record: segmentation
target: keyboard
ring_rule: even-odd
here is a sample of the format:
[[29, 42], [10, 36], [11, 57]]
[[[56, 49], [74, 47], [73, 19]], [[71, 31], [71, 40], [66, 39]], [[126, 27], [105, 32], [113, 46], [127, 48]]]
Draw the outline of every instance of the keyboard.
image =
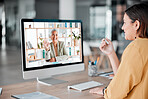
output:
[[34, 92], [30, 93], [23, 94], [15, 95], [11, 95], [11, 97], [18, 99], [60, 99], [60, 98], [47, 94], [40, 92]]
[[75, 89], [81, 91], [92, 88], [103, 85], [104, 84], [94, 81], [89, 81], [87, 82], [86, 82], [74, 85], [68, 86], [68, 89], [72, 89], [70, 88]]

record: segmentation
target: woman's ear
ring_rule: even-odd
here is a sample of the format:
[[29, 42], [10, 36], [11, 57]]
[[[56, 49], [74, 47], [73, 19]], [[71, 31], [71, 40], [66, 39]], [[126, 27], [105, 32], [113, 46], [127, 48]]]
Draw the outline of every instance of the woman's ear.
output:
[[140, 27], [140, 23], [137, 19], [134, 23], [135, 25], [135, 30], [137, 31]]

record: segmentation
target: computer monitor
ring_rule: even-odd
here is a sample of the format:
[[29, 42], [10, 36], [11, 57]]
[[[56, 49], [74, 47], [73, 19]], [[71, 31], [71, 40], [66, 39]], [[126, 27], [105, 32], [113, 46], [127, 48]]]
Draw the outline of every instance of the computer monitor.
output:
[[50, 77], [54, 75], [58, 75], [66, 73], [81, 71], [85, 70], [84, 69], [83, 48], [83, 35], [82, 22], [79, 20], [61, 20], [41, 19], [21, 19], [21, 34], [22, 62], [23, 78], [25, 79], [40, 78], [46, 78]]

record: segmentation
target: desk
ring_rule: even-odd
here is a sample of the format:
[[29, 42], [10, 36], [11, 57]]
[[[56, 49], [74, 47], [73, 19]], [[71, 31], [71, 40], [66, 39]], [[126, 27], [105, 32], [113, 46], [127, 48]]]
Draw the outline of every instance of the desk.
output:
[[82, 72], [78, 72], [66, 74], [55, 77], [53, 77], [59, 79], [63, 80], [68, 81], [68, 83], [64, 83], [51, 86], [44, 85], [39, 83], [35, 81], [30, 82], [26, 82], [17, 84], [2, 86], [1, 86], [3, 89], [2, 96], [1, 94], [0, 99], [15, 99], [11, 97], [11, 95], [16, 94], [22, 94], [29, 93], [33, 92], [38, 91], [55, 96], [60, 98], [61, 99], [103, 99], [103, 97], [99, 95], [95, 94], [91, 94], [90, 95], [89, 90], [87, 90], [80, 92], [76, 90], [70, 89], [69, 91], [67, 88], [68, 85], [78, 84], [79, 83], [93, 80], [96, 81], [100, 82], [104, 84], [103, 86], [107, 86], [110, 81], [108, 78], [100, 77], [89, 77], [86, 70]]

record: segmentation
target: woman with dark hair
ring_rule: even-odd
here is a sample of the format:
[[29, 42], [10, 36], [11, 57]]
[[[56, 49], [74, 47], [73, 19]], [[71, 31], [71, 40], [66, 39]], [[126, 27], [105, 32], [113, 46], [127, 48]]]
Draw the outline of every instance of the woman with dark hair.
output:
[[138, 4], [134, 5], [126, 10], [123, 18], [124, 22], [122, 29], [125, 33], [125, 39], [128, 40], [132, 40], [132, 41], [123, 52], [122, 59], [120, 63], [115, 52], [113, 48], [112, 42], [108, 39], [106, 37], [106, 39], [109, 43], [108, 45], [103, 38], [102, 42], [100, 46], [100, 50], [104, 53], [107, 54], [109, 58], [115, 75], [114, 77], [108, 86], [104, 88], [97, 88], [90, 90], [90, 93], [103, 94], [104, 92], [104, 98], [107, 99], [124, 99], [122, 98], [131, 99], [148, 99], [148, 93], [147, 95], [148, 89], [148, 4], [146, 3], [140, 3], [142, 4]]

